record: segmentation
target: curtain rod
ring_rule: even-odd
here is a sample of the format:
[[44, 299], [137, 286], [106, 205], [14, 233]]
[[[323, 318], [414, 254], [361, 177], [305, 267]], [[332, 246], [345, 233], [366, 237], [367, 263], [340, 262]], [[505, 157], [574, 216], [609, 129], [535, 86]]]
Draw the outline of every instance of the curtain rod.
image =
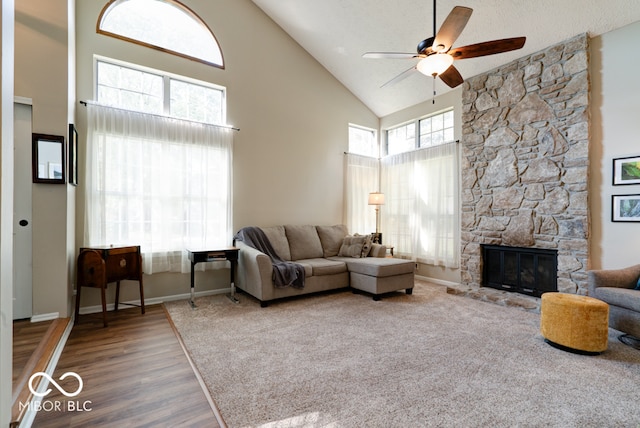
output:
[[78, 102], [82, 105], [87, 106], [88, 104], [106, 107], [124, 111], [129, 111], [137, 113], [147, 114], [156, 117], [175, 119], [197, 124], [222, 128], [230, 129], [236, 131], [240, 131], [239, 128], [227, 125], [213, 124], [202, 122], [186, 119], [177, 118], [161, 115], [150, 113], [134, 111], [112, 106], [103, 105], [95, 102], [89, 101], [82, 101], [82, 100]]

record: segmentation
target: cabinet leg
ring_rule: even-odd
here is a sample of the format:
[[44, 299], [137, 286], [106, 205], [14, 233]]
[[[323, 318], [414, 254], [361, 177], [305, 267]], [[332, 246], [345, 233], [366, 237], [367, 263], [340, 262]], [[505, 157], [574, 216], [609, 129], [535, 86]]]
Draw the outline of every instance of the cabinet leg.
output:
[[82, 287], [78, 284], [77, 285], [76, 297], [75, 308], [75, 323], [77, 323], [79, 319], [79, 318], [80, 296]]
[[103, 326], [107, 328], [107, 319], [106, 300], [106, 287], [101, 287], [101, 296], [102, 304], [103, 322]]
[[120, 288], [120, 281], [117, 281], [116, 286], [115, 305], [114, 310], [117, 311], [118, 311], [119, 300]]
[[141, 313], [144, 314], [145, 314], [144, 294], [143, 288], [143, 285], [142, 276], [139, 281], [140, 298], [141, 306]]

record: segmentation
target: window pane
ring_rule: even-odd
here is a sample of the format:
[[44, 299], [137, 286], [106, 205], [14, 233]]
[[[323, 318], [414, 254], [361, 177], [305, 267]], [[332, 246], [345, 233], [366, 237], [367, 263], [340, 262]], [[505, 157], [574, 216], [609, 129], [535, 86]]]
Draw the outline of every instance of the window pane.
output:
[[429, 147], [433, 145], [433, 137], [431, 133], [421, 136], [420, 143], [420, 147]]
[[170, 0], [130, 0], [114, 3], [105, 12], [99, 24], [99, 30], [142, 42], [168, 51], [190, 56], [213, 64], [223, 66], [223, 61], [221, 51], [215, 38], [207, 26], [192, 12], [184, 6]]
[[221, 124], [223, 123], [222, 111], [223, 91], [179, 80], [170, 79], [170, 92], [171, 96], [170, 105], [170, 116], [208, 123]]
[[373, 157], [378, 157], [377, 143], [375, 137], [375, 131], [355, 126], [349, 126], [349, 152], [355, 154]]
[[432, 121], [431, 118], [425, 118], [427, 119], [422, 119], [420, 122], [420, 134], [423, 135], [431, 132], [432, 128], [431, 125]]
[[453, 110], [446, 112], [443, 114], [444, 122], [444, 128], [453, 128], [454, 124], [454, 117]]
[[415, 132], [415, 123], [411, 123], [387, 131], [387, 150], [389, 155], [405, 152], [416, 149]]
[[419, 124], [420, 128], [420, 147], [429, 147], [447, 143], [454, 140], [454, 121], [453, 110], [451, 110], [446, 112], [434, 115], [430, 117], [420, 120]]
[[163, 80], [162, 76], [100, 61], [98, 62], [97, 91], [98, 100], [102, 103], [132, 110], [158, 114], [163, 113]]

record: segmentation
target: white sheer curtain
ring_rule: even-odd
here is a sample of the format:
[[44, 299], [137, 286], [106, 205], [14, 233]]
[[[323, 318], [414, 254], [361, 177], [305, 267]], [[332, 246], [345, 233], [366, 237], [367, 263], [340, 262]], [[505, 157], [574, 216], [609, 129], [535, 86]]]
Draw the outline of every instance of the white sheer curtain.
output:
[[374, 207], [368, 205], [368, 196], [370, 192], [374, 192], [379, 190], [379, 160], [371, 157], [353, 154], [345, 154], [345, 220], [349, 233], [355, 233], [366, 234], [375, 232], [376, 228], [375, 221], [376, 220]]
[[382, 159], [382, 189], [386, 200], [381, 212], [383, 240], [385, 244], [394, 246], [395, 254], [412, 258], [421, 262], [448, 267], [457, 267], [459, 263], [458, 214], [458, 156], [456, 142], [386, 157]]
[[190, 266], [185, 249], [202, 249], [229, 246], [232, 236], [232, 130], [203, 124], [97, 105], [88, 104], [88, 114], [86, 200], [84, 246], [121, 245], [140, 245], [143, 256], [143, 270], [148, 274], [165, 271], [189, 272]]

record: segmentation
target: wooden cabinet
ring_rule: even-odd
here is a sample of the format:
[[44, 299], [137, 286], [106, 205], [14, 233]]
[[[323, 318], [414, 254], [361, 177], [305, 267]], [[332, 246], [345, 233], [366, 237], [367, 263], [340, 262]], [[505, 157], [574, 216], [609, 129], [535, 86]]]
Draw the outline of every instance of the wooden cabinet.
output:
[[142, 259], [140, 250], [140, 246], [128, 246], [126, 247], [91, 247], [81, 248], [80, 252], [87, 250], [94, 250], [100, 252], [105, 263], [107, 283], [118, 282], [122, 280], [131, 280], [142, 281]]
[[145, 314], [143, 284], [142, 259], [140, 246], [127, 246], [125, 247], [86, 247], [80, 248], [77, 270], [77, 287], [75, 316], [77, 321], [79, 315], [80, 297], [82, 287], [92, 287], [101, 289], [103, 319], [105, 328], [107, 326], [106, 309], [106, 298], [105, 291], [109, 283], [117, 282], [114, 310], [118, 310], [120, 294], [120, 282], [124, 280], [138, 281], [140, 293], [140, 305], [142, 314]]

